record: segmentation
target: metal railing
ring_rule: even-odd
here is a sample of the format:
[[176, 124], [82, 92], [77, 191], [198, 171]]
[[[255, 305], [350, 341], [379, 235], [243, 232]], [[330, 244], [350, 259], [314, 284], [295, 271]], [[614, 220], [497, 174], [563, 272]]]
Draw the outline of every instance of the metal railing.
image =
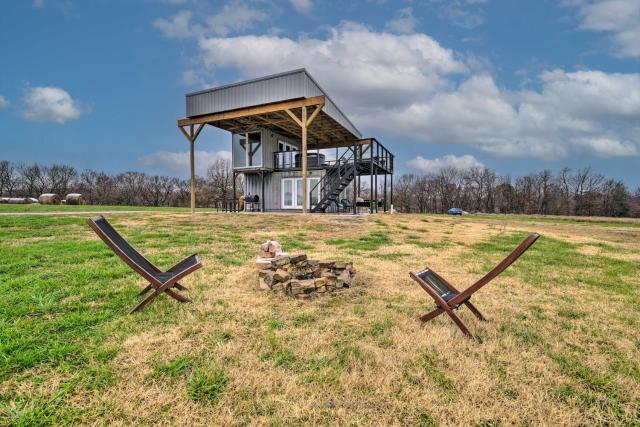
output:
[[371, 138], [371, 143], [366, 145], [366, 148], [360, 147], [358, 151], [360, 151], [358, 158], [359, 161], [369, 161], [375, 164], [376, 168], [381, 169], [389, 173], [393, 173], [394, 163], [394, 155], [382, 144], [374, 138]]
[[[350, 150], [346, 150], [340, 157], [333, 162], [332, 166], [318, 182], [309, 192], [309, 199], [311, 202], [314, 191], [318, 191], [318, 202], [316, 206], [326, 202], [325, 199], [342, 181], [343, 177], [350, 172], [349, 168], [353, 169], [355, 165], [353, 161], [354, 157], [354, 152]], [[315, 208], [315, 206], [311, 206], [311, 210]]]
[[[302, 166], [302, 151], [279, 151], [273, 153], [274, 157], [274, 169], [300, 169]], [[317, 153], [314, 151], [307, 151], [307, 160], [308, 168], [326, 168], [331, 167], [334, 162], [325, 160], [325, 155], [322, 153]]]

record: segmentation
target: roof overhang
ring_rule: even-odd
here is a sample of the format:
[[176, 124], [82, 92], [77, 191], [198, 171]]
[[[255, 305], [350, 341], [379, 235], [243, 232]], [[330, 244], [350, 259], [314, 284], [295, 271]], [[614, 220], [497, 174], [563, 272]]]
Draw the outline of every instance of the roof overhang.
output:
[[355, 135], [323, 110], [326, 103], [325, 95], [303, 98], [289, 99], [277, 102], [212, 113], [194, 117], [185, 118], [178, 121], [178, 126], [181, 128], [207, 124], [235, 133], [246, 132], [260, 128], [266, 128], [282, 135], [298, 139], [301, 138], [302, 129], [300, 125], [302, 118], [302, 109], [307, 108], [310, 123], [307, 129], [308, 148], [312, 149], [337, 147], [353, 145], [354, 141], [359, 140], [359, 136]]

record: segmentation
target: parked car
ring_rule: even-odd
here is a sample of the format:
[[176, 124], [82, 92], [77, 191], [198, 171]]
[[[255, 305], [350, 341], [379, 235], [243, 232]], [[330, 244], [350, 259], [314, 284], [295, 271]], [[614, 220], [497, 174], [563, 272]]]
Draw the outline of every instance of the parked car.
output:
[[461, 215], [465, 212], [462, 209], [458, 208], [452, 208], [447, 211], [447, 213], [450, 215]]

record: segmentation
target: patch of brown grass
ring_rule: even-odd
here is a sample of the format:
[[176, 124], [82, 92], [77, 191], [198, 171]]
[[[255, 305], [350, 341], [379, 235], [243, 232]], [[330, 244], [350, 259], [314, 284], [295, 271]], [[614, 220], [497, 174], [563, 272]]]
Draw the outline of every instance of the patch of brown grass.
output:
[[[640, 249], [635, 241], [619, 239], [619, 230], [594, 226], [407, 215], [354, 217], [283, 215], [200, 215], [164, 214], [160, 217], [118, 216], [117, 225], [123, 229], [174, 230], [189, 226], [198, 243], [152, 250], [170, 256], [201, 250], [204, 268], [185, 281], [195, 302], [170, 312], [169, 319], [158, 319], [164, 305], [176, 303], [163, 297], [130, 320], [145, 325], [140, 332], [115, 334], [110, 344], [120, 349], [110, 364], [119, 381], [102, 392], [71, 396], [69, 402], [80, 410], [86, 424], [257, 425], [417, 425], [431, 420], [438, 424], [471, 425], [495, 422], [520, 425], [583, 425], [638, 420], [640, 391], [637, 373], [640, 351], [639, 312], [628, 303], [629, 299], [586, 286], [554, 287], [554, 276], [571, 273], [571, 265], [560, 271], [555, 266], [539, 273], [548, 279], [548, 287], [535, 286], [516, 275], [503, 275], [473, 298], [489, 321], [479, 323], [464, 307], [459, 316], [480, 339], [480, 343], [465, 339], [446, 315], [421, 326], [415, 317], [431, 309], [432, 301], [409, 277], [407, 272], [429, 266], [463, 288], [479, 278], [487, 262], [469, 246], [517, 231], [536, 231], [564, 242], [579, 243], [582, 255], [617, 256], [595, 245], [606, 241], [625, 251], [628, 260], [638, 260]], [[357, 267], [356, 290], [337, 297], [300, 302], [256, 290], [252, 258], [261, 240], [287, 235], [313, 247], [302, 251], [316, 259], [348, 259]], [[188, 390], [192, 377], [215, 367], [223, 368], [228, 381], [216, 404], [190, 400]], [[375, 251], [356, 250], [330, 243], [331, 239], [356, 240], [373, 232], [384, 233], [391, 242]], [[188, 357], [188, 367], [173, 376], [156, 373], [157, 366]], [[612, 379], [610, 395], [596, 380], [587, 377], [591, 372]], [[562, 354], [580, 362], [575, 371], [557, 361]], [[631, 373], [611, 368], [615, 360], [631, 369]], [[223, 259], [242, 259], [240, 266]], [[384, 255], [409, 254], [387, 259]], [[221, 239], [201, 240], [219, 234]]]

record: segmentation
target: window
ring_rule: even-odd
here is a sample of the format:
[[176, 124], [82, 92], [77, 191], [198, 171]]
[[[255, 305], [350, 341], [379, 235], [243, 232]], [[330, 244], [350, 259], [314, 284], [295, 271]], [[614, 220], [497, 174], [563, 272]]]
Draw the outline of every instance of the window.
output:
[[[303, 199], [303, 185], [302, 178], [282, 178], [282, 209], [302, 209]], [[318, 203], [320, 195], [320, 188], [316, 186], [321, 178], [318, 177], [308, 178], [308, 191], [314, 191], [311, 195], [310, 207], [314, 206]]]
[[262, 164], [261, 136], [260, 132], [247, 133], [248, 137], [248, 145], [249, 149], [247, 151], [247, 166], [261, 166]]
[[262, 161], [261, 132], [252, 132], [250, 133], [234, 134], [232, 138], [233, 164], [234, 167], [253, 167], [262, 166]]
[[282, 152], [287, 151], [296, 151], [296, 147], [292, 144], [279, 140], [278, 141], [278, 151]]

